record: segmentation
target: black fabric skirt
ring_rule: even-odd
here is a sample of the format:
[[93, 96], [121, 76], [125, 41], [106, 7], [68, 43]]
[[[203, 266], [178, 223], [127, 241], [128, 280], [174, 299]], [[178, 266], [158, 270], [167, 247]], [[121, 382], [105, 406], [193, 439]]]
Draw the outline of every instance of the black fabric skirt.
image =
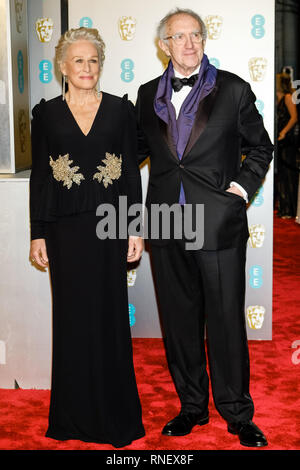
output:
[[128, 308], [127, 281], [127, 240], [99, 240], [96, 235], [96, 225], [99, 220], [94, 213], [86, 213], [61, 218], [56, 222], [47, 224], [46, 242], [52, 286], [53, 306], [53, 348], [51, 398], [49, 417], [49, 425], [46, 436], [59, 440], [77, 439], [88, 442], [108, 443], [116, 447], [122, 447], [143, 436], [144, 432], [141, 415], [141, 407], [134, 372]]

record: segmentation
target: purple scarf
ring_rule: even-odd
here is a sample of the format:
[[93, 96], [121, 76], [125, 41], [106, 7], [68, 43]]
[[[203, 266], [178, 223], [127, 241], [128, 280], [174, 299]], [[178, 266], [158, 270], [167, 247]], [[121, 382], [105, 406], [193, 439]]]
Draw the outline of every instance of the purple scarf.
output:
[[166, 124], [171, 126], [171, 133], [177, 150], [178, 156], [181, 160], [184, 151], [193, 126], [194, 120], [200, 101], [210, 93], [215, 85], [217, 70], [214, 66], [210, 64], [205, 53], [202, 60], [198, 78], [182, 105], [180, 111], [177, 121], [174, 108], [171, 102], [172, 90], [171, 79], [174, 75], [174, 68], [170, 60], [166, 70], [160, 80], [154, 102], [154, 108], [155, 112]]
[[[182, 105], [177, 120], [174, 107], [171, 102], [172, 92], [171, 78], [175, 75], [171, 59], [167, 68], [160, 79], [156, 95], [154, 101], [154, 109], [157, 116], [170, 126], [171, 133], [177, 152], [178, 158], [181, 159], [189, 139], [198, 107], [201, 100], [205, 98], [211, 92], [215, 85], [216, 80], [217, 70], [214, 66], [210, 64], [206, 55], [204, 54], [202, 60], [198, 78]], [[180, 203], [184, 203], [185, 199], [183, 193], [183, 189], [181, 186], [181, 192]]]

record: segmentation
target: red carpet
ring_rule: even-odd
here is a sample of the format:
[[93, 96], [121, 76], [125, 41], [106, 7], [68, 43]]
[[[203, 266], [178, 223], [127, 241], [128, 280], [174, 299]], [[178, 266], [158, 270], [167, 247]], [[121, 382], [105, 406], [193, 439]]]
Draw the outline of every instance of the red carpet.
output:
[[[300, 227], [291, 220], [283, 220], [275, 218], [274, 245], [274, 272], [273, 341], [249, 341], [251, 364], [251, 394], [256, 405], [255, 422], [265, 433], [270, 444], [259, 451], [276, 450], [300, 450], [300, 324], [299, 320], [300, 306], [299, 292], [300, 264], [300, 246], [299, 241]], [[210, 423], [206, 426], [194, 428], [190, 435], [178, 438], [167, 437], [160, 435], [163, 425], [177, 414], [179, 405], [167, 367], [161, 339], [134, 339], [134, 356], [138, 386], [141, 398], [146, 436], [123, 449], [130, 450], [246, 450], [239, 443], [237, 438], [226, 431], [226, 424], [217, 413], [211, 399], [210, 408]], [[114, 450], [113, 446], [105, 445], [89, 444], [77, 441], [59, 442], [44, 437], [47, 421], [50, 392], [37, 390], [9, 390], [1, 389], [0, 394], [0, 450]], [[298, 341], [297, 349], [293, 348], [294, 341]]]

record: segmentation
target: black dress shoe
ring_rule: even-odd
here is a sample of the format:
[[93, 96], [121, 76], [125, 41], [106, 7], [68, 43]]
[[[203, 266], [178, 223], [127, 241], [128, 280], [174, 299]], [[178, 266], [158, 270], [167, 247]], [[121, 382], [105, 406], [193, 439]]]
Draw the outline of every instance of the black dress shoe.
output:
[[201, 414], [197, 414], [185, 412], [182, 412], [172, 420], [166, 424], [162, 431], [162, 435], [173, 436], [183, 436], [189, 434], [192, 430], [195, 425], [206, 425], [209, 421], [208, 412]]
[[238, 435], [240, 440], [240, 444], [247, 447], [258, 447], [267, 446], [268, 444], [267, 440], [263, 433], [251, 420], [247, 422], [237, 423], [232, 423], [228, 424], [228, 432], [235, 435]]

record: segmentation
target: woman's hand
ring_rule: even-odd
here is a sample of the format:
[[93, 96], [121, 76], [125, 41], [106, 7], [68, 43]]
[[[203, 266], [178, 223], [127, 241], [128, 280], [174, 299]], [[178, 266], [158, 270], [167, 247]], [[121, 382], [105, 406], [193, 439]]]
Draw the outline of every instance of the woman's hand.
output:
[[130, 262], [138, 261], [139, 260], [141, 256], [143, 251], [144, 245], [143, 239], [141, 237], [133, 236], [129, 236], [128, 245], [127, 261]]
[[284, 139], [286, 135], [284, 131], [283, 133], [282, 131], [279, 133], [278, 140], [279, 141]]
[[47, 267], [48, 263], [48, 259], [47, 254], [45, 239], [36, 239], [31, 241], [30, 250], [30, 257], [31, 261], [43, 268]]

